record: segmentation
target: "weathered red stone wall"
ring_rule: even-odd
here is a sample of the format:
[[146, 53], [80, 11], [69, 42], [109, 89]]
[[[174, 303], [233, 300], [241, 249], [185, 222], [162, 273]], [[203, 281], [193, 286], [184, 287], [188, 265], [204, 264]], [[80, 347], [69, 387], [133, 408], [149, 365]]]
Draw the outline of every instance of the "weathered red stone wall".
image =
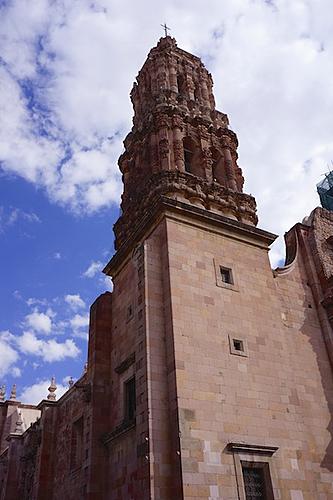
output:
[[182, 489], [179, 450], [179, 434], [175, 377], [175, 363], [172, 324], [172, 319], [169, 273], [169, 264], [168, 255], [169, 251], [165, 221], [163, 221], [147, 239], [144, 244], [146, 277], [146, 309], [147, 319], [146, 330], [148, 363], [147, 370], [149, 394], [148, 399], [150, 422], [149, 428], [151, 471], [153, 478], [151, 489], [153, 498], [182, 498]]
[[[108, 498], [112, 499], [127, 498], [149, 498], [149, 465], [146, 457], [148, 446], [147, 438], [148, 432], [147, 391], [146, 366], [144, 289], [144, 268], [141, 249], [137, 248], [115, 271], [112, 310], [112, 343], [109, 355], [111, 366], [110, 378], [111, 398], [111, 405], [109, 419], [109, 432], [105, 440], [108, 456]], [[135, 375], [136, 391], [136, 421], [126, 421], [124, 384]]]
[[[41, 402], [41, 418], [24, 434], [10, 439], [8, 455], [2, 459], [7, 463], [0, 467], [1, 475], [4, 471], [4, 483], [1, 500], [27, 499], [36, 500], [66, 499], [70, 500], [89, 499], [100, 500], [107, 497], [107, 451], [102, 438], [110, 428], [110, 359], [112, 308], [111, 294], [107, 292], [98, 298], [91, 309], [88, 372], [57, 402]], [[73, 440], [75, 422], [82, 419], [80, 442]], [[76, 461], [73, 461], [74, 449], [79, 449]]]

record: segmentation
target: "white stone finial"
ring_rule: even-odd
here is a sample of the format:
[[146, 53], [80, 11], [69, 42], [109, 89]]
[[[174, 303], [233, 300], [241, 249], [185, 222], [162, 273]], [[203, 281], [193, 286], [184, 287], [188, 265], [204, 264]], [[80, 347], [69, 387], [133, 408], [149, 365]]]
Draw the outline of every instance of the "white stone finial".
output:
[[3, 401], [5, 401], [6, 388], [5, 385], [2, 385], [0, 389], [0, 402]]
[[72, 377], [71, 375], [68, 381], [69, 388], [70, 388], [74, 385], [74, 381]]
[[16, 384], [13, 384], [12, 387], [10, 396], [10, 400], [16, 400]]
[[55, 401], [56, 400], [56, 396], [55, 392], [57, 388], [55, 381], [55, 377], [52, 377], [51, 379], [51, 383], [48, 389], [49, 393], [47, 397], [47, 399], [51, 401]]
[[87, 361], [84, 365], [84, 373], [83, 371], [84, 374], [87, 373], [88, 367], [88, 363]]
[[18, 418], [16, 422], [15, 433], [22, 434], [23, 430], [23, 421], [21, 412], [19, 410], [18, 414]]

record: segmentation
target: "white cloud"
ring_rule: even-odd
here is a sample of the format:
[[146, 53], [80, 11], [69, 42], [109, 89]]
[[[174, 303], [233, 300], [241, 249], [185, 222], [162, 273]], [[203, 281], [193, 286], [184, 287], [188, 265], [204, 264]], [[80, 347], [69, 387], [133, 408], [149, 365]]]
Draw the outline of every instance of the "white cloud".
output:
[[[109, 84], [109, 79], [97, 87], [102, 80], [104, 61], [100, 55], [88, 61], [94, 50], [101, 51], [106, 55], [107, 47], [102, 46], [109, 24], [105, 18], [91, 9], [89, 2], [84, 1], [79, 5], [57, 2], [50, 3], [43, 0], [35, 1], [33, 9], [27, 0], [13, 1], [2, 9], [2, 24], [0, 31], [2, 42], [2, 57], [6, 64], [0, 68], [0, 74], [2, 100], [0, 104], [3, 120], [0, 139], [0, 156], [4, 163], [4, 169], [13, 172], [45, 188], [52, 199], [62, 204], [67, 204], [77, 211], [93, 211], [112, 202], [118, 202], [121, 189], [120, 176], [116, 167], [116, 161], [121, 140], [117, 135], [120, 120], [115, 115], [113, 107], [117, 104], [117, 94], [106, 91]], [[84, 33], [86, 29], [92, 35], [93, 29], [102, 30], [103, 36], [94, 36], [89, 42]], [[87, 50], [87, 58], [83, 57], [81, 50]], [[79, 40], [70, 46], [77, 36]], [[107, 110], [103, 118], [102, 110]], [[113, 119], [109, 118], [113, 109]]]
[[32, 297], [31, 297], [27, 299], [26, 304], [29, 306], [33, 306], [40, 305], [45, 306], [48, 304], [48, 300], [45, 298], [39, 299]]
[[33, 212], [26, 212], [18, 208], [13, 208], [15, 209], [11, 209], [10, 213], [8, 215], [7, 225], [12, 225], [17, 222], [18, 219], [20, 218], [29, 222], [41, 222], [40, 217], [39, 219], [38, 215]]
[[65, 297], [65, 302], [75, 311], [86, 306], [85, 302], [82, 299], [79, 294], [75, 294], [71, 295], [72, 294], [67, 294]]
[[61, 260], [62, 256], [60, 252], [56, 252], [53, 254], [53, 258], [56, 260]]
[[89, 325], [89, 314], [82, 315], [78, 314], [76, 314], [70, 321], [70, 323], [73, 329], [76, 330], [86, 327]]
[[0, 377], [4, 377], [6, 375], [10, 373], [15, 377], [20, 376], [19, 372], [19, 368], [14, 366], [17, 361], [18, 361], [19, 357], [18, 353], [10, 344], [12, 340], [13, 336], [9, 331], [2, 331], [0, 334]]
[[54, 339], [44, 340], [38, 339], [34, 333], [27, 331], [23, 333], [23, 335], [15, 339], [21, 352], [27, 355], [33, 355], [41, 357], [46, 362], [60, 361], [67, 358], [75, 358], [80, 354], [80, 350], [72, 339], [66, 339], [65, 342], [59, 343]]
[[0, 116], [0, 157], [3, 162], [4, 169], [17, 174], [32, 182], [43, 185], [48, 185], [54, 183], [57, 177], [56, 166], [61, 159], [62, 155], [61, 146], [58, 142], [39, 135], [34, 119], [33, 114], [29, 112], [28, 104], [17, 81], [12, 76], [4, 66], [0, 66], [0, 107], [1, 111]]
[[69, 322], [70, 325], [72, 329], [72, 335], [77, 338], [79, 338], [86, 341], [88, 340], [89, 320], [89, 314], [85, 314], [81, 315], [80, 314], [76, 314]]
[[[15, 225], [19, 220], [22, 220], [30, 223], [37, 222], [41, 222], [41, 221], [37, 214], [33, 212], [26, 212], [22, 209], [10, 207], [6, 209], [2, 206], [0, 206], [0, 233], [4, 232], [8, 228]], [[0, 108], [1, 110], [1, 105]]]
[[104, 280], [102, 277], [101, 284], [103, 284], [106, 289], [107, 290], [112, 292], [113, 290], [113, 282], [110, 276], [104, 276]]
[[92, 261], [86, 270], [86, 271], [83, 272], [82, 276], [89, 278], [94, 278], [97, 274], [98, 276], [98, 283], [101, 288], [105, 290], [112, 291], [113, 289], [113, 284], [111, 278], [102, 274], [101, 272], [104, 267], [103, 263], [99, 261]]
[[[3, 168], [45, 188], [50, 198], [77, 211], [92, 211], [118, 202], [121, 189], [116, 160], [122, 148], [121, 141], [130, 128], [131, 107], [128, 95], [133, 81], [148, 51], [162, 33], [159, 29], [161, 19], [167, 18], [181, 47], [202, 57], [214, 77], [217, 107], [228, 114], [240, 142], [239, 155], [246, 179], [245, 190], [254, 194], [258, 202], [260, 226], [281, 234], [319, 203], [314, 187], [333, 155], [333, 143], [331, 138], [333, 93], [330, 76], [333, 68], [333, 33], [329, 16], [322, 14], [331, 10], [330, 1], [312, 2], [301, 0], [296, 2], [253, 0], [224, 0], [209, 0], [209, 10], [201, 0], [193, 0], [190, 5], [184, 0], [171, 0], [166, 3], [144, 0], [138, 2], [107, 0], [72, 2], [14, 0], [2, 8], [2, 22], [0, 28], [4, 65], [0, 67], [1, 75], [0, 152]], [[276, 258], [281, 257], [283, 244], [279, 242], [274, 251]]]
[[26, 316], [25, 318], [25, 322], [27, 326], [31, 328], [35, 331], [41, 333], [49, 334], [51, 331], [52, 325], [52, 321], [50, 315], [43, 313], [41, 313], [36, 310]]
[[103, 266], [102, 262], [98, 261], [92, 261], [88, 268], [83, 272], [83, 276], [85, 277], [92, 278], [103, 269], [104, 266]]
[[16, 378], [21, 377], [22, 373], [21, 369], [19, 367], [15, 366], [11, 369], [11, 372], [12, 376]]
[[[43, 380], [30, 386], [24, 388], [22, 392], [17, 398], [22, 402], [28, 404], [32, 404], [36, 405], [44, 399], [47, 399], [48, 393], [49, 395], [48, 388], [50, 385], [50, 380]], [[56, 383], [57, 389], [55, 392], [57, 400], [69, 389], [65, 385]]]
[[16, 300], [21, 300], [23, 299], [21, 294], [19, 290], [14, 290], [13, 295]]

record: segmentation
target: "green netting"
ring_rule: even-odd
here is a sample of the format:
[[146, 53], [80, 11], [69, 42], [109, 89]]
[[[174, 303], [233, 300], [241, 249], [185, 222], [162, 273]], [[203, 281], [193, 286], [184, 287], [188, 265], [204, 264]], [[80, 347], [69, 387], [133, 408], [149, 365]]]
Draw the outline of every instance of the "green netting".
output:
[[317, 185], [317, 191], [319, 195], [322, 207], [333, 211], [333, 171], [329, 172], [331, 173], [326, 174], [324, 179], [319, 183]]

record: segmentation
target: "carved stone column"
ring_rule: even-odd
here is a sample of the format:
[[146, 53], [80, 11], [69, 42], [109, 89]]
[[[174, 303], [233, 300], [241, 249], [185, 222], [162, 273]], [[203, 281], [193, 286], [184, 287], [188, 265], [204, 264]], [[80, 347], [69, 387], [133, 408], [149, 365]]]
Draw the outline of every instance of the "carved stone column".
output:
[[237, 192], [237, 187], [234, 169], [233, 168], [233, 164], [232, 159], [229, 142], [229, 138], [228, 137], [224, 137], [223, 146], [223, 152], [225, 165], [225, 169], [228, 187], [233, 190]]
[[158, 131], [158, 137], [159, 139], [158, 144], [160, 163], [162, 170], [170, 170], [170, 148], [168, 134], [169, 117], [165, 114], [162, 113], [157, 116], [156, 123]]
[[151, 168], [153, 173], [155, 173], [160, 170], [160, 167], [158, 155], [158, 151], [157, 140], [155, 132], [150, 133], [149, 148], [149, 152]]
[[178, 93], [177, 76], [177, 72], [176, 63], [174, 59], [170, 59], [169, 72], [169, 80], [170, 90], [173, 92]]
[[182, 120], [177, 116], [173, 118], [173, 150], [176, 169], [183, 172], [185, 171], [184, 152], [183, 141], [182, 124]]
[[195, 99], [194, 95], [195, 85], [193, 81], [192, 75], [191, 74], [187, 74], [187, 87], [190, 101]]
[[199, 132], [203, 162], [203, 166], [204, 176], [210, 183], [213, 179], [212, 170], [212, 164], [213, 164], [210, 140], [210, 136], [207, 130], [204, 126], [199, 126]]

